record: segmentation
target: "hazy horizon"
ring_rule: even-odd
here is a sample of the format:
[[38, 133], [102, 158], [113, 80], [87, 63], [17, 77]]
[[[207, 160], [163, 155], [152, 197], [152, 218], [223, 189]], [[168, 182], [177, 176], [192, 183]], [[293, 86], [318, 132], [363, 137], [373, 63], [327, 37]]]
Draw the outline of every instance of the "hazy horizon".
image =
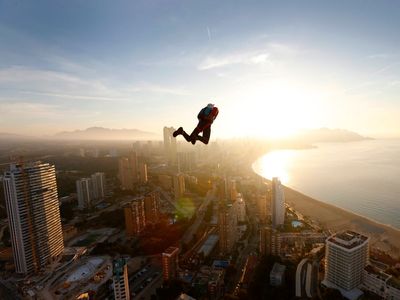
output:
[[48, 1], [26, 2], [2, 1], [0, 5], [0, 90], [0, 132], [40, 136], [96, 126], [111, 128], [133, 128], [158, 133], [164, 125], [191, 129], [195, 126], [197, 112], [210, 101], [220, 107], [220, 114], [213, 127], [213, 138], [259, 136], [279, 138], [292, 134], [302, 128], [341, 128], [377, 138], [386, 137], [400, 137], [400, 106], [399, 102], [400, 82], [400, 40], [397, 30], [400, 26], [399, 3], [395, 1], [363, 2], [354, 1], [277, 3], [254, 1], [231, 4], [226, 1], [179, 2], [145, 1], [111, 3], [71, 1], [64, 3]]

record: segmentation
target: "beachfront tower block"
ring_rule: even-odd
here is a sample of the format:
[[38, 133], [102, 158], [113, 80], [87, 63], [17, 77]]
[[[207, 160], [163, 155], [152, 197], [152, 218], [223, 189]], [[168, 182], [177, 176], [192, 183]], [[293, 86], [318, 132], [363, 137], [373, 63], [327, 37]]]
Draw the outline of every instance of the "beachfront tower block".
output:
[[56, 180], [55, 167], [47, 163], [35, 162], [27, 164], [10, 164], [10, 170], [6, 172], [3, 180], [5, 196], [15, 267], [17, 273], [28, 275], [36, 273], [44, 269], [45, 266], [55, 260], [62, 254], [64, 249], [62, 228], [60, 215]]
[[279, 178], [275, 177], [272, 180], [272, 187], [271, 208], [272, 226], [275, 228], [279, 227], [279, 226], [284, 224], [285, 214], [285, 200], [283, 186], [280, 181]]
[[326, 240], [325, 267], [325, 277], [323, 282], [326, 286], [339, 289], [341, 291], [342, 295], [350, 299], [356, 296], [359, 292], [358, 288], [362, 283], [363, 275], [363, 271], [369, 260], [369, 238], [353, 231], [345, 231], [331, 236]]

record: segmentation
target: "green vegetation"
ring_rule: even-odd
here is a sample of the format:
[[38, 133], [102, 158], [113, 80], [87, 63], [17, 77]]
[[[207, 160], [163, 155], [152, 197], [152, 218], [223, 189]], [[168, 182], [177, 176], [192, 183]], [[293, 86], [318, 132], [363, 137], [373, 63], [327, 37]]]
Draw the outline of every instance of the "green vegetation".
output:
[[191, 218], [194, 214], [195, 210], [195, 206], [192, 198], [181, 198], [177, 200], [177, 206], [178, 208], [175, 216], [177, 220], [179, 220], [187, 218]]

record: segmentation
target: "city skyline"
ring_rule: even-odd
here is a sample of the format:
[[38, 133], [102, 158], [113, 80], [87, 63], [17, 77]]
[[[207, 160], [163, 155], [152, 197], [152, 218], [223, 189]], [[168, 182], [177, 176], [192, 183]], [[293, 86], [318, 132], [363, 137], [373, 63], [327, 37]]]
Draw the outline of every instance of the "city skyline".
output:
[[157, 133], [165, 125], [190, 127], [195, 125], [197, 112], [209, 102], [215, 102], [221, 112], [213, 127], [213, 137], [255, 136], [282, 137], [303, 128], [344, 128], [375, 137], [400, 137], [400, 108], [398, 94], [400, 87], [399, 39], [397, 31], [399, 24], [399, 4], [394, 1], [321, 3], [316, 1], [298, 3], [244, 2], [233, 6], [224, 1], [216, 3], [204, 0], [200, 3], [148, 1], [129, 3], [68, 2], [64, 4], [47, 1], [31, 3], [16, 3], [7, 1], [0, 4], [0, 35], [4, 41], [0, 46], [0, 124], [2, 132], [43, 136], [66, 130], [82, 129], [93, 126], [113, 128], [136, 128]]

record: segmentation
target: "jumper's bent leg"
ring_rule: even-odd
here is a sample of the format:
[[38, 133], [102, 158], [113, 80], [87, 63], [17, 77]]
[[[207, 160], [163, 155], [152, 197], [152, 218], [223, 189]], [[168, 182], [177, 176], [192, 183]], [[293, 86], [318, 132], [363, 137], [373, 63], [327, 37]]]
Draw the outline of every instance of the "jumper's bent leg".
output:
[[208, 144], [210, 137], [211, 131], [211, 127], [212, 126], [208, 127], [203, 130], [203, 134], [202, 136], [198, 135], [196, 135], [196, 140], [198, 140], [204, 143], [204, 144]]

